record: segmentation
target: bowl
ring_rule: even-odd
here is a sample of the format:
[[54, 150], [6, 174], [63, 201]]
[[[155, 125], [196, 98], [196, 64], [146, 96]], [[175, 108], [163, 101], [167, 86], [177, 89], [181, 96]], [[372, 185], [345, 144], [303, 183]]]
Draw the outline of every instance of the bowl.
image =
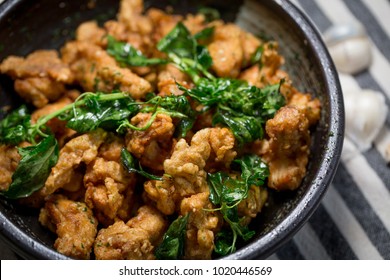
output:
[[[223, 19], [227, 21], [235, 21], [246, 30], [258, 35], [269, 36], [279, 42], [279, 50], [286, 60], [284, 68], [290, 75], [296, 87], [303, 92], [310, 92], [322, 101], [322, 111], [320, 121], [312, 132], [311, 156], [307, 168], [307, 174], [298, 190], [290, 192], [270, 192], [269, 202], [250, 226], [257, 233], [249, 242], [240, 244], [236, 252], [222, 259], [263, 259], [268, 257], [292, 237], [304, 224], [316, 209], [331, 182], [337, 168], [341, 153], [344, 133], [344, 112], [342, 94], [336, 70], [319, 33], [307, 17], [288, 0], [266, 1], [231, 1], [227, 0], [205, 1], [182, 1], [145, 1], [146, 8], [153, 6], [161, 8], [170, 5], [174, 7], [174, 11], [180, 13], [195, 12], [200, 5], [218, 9]], [[81, 22], [92, 19], [96, 19], [101, 22], [116, 16], [118, 2], [108, 0], [88, 1], [43, 0], [39, 1], [6, 0], [0, 7], [0, 61], [10, 54], [24, 56], [34, 50], [58, 48], [74, 36], [74, 30]], [[1, 236], [17, 254], [26, 259], [66, 259], [68, 258], [52, 249], [55, 237], [38, 223], [38, 211], [22, 208], [0, 197], [0, 226]], [[0, 106], [17, 107], [21, 101], [14, 92], [12, 82], [8, 77], [0, 74]]]

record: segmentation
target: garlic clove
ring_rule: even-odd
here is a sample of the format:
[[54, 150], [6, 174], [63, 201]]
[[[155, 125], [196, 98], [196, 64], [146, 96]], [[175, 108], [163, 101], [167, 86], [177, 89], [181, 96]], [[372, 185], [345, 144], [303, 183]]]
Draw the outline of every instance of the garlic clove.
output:
[[355, 143], [358, 148], [361, 152], [368, 150], [384, 125], [388, 110], [388, 108], [385, 103], [385, 97], [379, 92], [366, 89], [368, 90], [346, 90], [343, 92], [345, 108], [345, 114], [346, 118], [345, 123], [345, 133], [348, 138]]
[[324, 40], [328, 48], [330, 54], [335, 64], [338, 71], [349, 74], [355, 74], [368, 68], [372, 61], [372, 57], [371, 44], [363, 26], [357, 23], [346, 24], [336, 25], [328, 29], [324, 34]]

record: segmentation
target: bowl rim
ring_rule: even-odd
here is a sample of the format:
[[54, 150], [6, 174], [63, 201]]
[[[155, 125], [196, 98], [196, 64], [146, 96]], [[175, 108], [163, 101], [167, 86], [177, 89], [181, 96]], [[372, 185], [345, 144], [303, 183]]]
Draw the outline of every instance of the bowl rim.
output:
[[315, 56], [322, 66], [320, 70], [323, 77], [324, 77], [326, 90], [329, 95], [329, 106], [331, 109], [329, 113], [329, 131], [333, 134], [328, 136], [326, 143], [327, 148], [321, 161], [314, 180], [308, 188], [306, 192], [293, 210], [271, 231], [239, 249], [235, 252], [227, 256], [222, 258], [227, 260], [238, 259], [254, 259], [259, 258], [264, 259], [268, 257], [293, 237], [302, 227], [312, 215], [315, 212], [335, 175], [340, 161], [343, 144], [345, 123], [344, 104], [341, 87], [337, 70], [320, 33], [317, 28], [304, 12], [293, 3], [288, 0], [276, 0], [267, 2], [267, 6], [272, 6], [273, 9], [279, 9], [290, 17], [294, 19], [294, 24], [303, 32], [307, 45], [312, 49]]
[[[334, 132], [327, 140], [326, 144], [328, 148], [325, 153], [315, 177], [316, 179], [310, 186], [294, 209], [270, 232], [247, 244], [230, 255], [220, 258], [222, 260], [267, 258], [295, 235], [311, 216], [317, 208], [336, 172], [340, 160], [344, 135], [344, 106], [341, 87], [336, 69], [332, 59], [318, 30], [308, 17], [293, 3], [288, 0], [274, 0], [266, 3], [268, 8], [276, 9], [294, 19], [294, 23], [303, 33], [308, 45], [311, 49], [322, 66], [320, 70], [325, 82], [326, 89], [329, 94], [329, 105], [331, 109], [329, 113], [329, 131]], [[0, 237], [16, 254], [25, 259], [70, 259], [69, 257], [57, 252], [52, 248], [33, 239], [0, 212]], [[4, 1], [0, 6], [0, 19], [22, 4], [22, 0]]]

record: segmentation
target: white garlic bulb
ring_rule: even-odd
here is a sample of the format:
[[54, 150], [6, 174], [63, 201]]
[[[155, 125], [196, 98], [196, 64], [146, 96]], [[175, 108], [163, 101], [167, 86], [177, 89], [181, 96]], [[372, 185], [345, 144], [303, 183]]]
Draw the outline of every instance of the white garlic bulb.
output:
[[343, 92], [345, 108], [345, 133], [348, 138], [354, 142], [360, 151], [365, 151], [371, 147], [372, 143], [379, 133], [385, 122], [388, 109], [386, 105], [384, 96], [379, 92], [367, 89], [365, 90], [344, 90]]
[[368, 68], [372, 61], [371, 44], [363, 26], [358, 23], [351, 23], [347, 24], [336, 25], [328, 29], [324, 34], [324, 39], [329, 51], [338, 71], [349, 74], [355, 74]]

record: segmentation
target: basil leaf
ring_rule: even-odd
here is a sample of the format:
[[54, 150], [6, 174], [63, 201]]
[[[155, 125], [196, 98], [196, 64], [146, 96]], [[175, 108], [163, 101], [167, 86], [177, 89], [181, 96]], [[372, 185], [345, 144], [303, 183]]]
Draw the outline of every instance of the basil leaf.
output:
[[145, 171], [144, 171], [139, 163], [131, 154], [126, 148], [122, 148], [121, 153], [121, 161], [126, 170], [130, 173], [134, 172], [139, 174], [148, 179], [161, 181], [163, 177], [156, 176]]
[[242, 225], [238, 214], [237, 205], [242, 201], [248, 197], [249, 189], [251, 185], [260, 186], [264, 184], [269, 174], [268, 166], [256, 155], [250, 154], [242, 157], [233, 161], [241, 170], [241, 175], [236, 178], [234, 178], [223, 172], [219, 172], [211, 174], [209, 173], [207, 177], [210, 192], [209, 199], [217, 208], [221, 213], [226, 223], [229, 225], [230, 229], [226, 229], [222, 232], [216, 235], [216, 239], [215, 252], [222, 255], [226, 255], [235, 251], [235, 246], [238, 236], [245, 241], [249, 240], [256, 233], [248, 229], [248, 227]]
[[262, 65], [261, 60], [264, 50], [264, 46], [262, 45], [260, 45], [256, 50], [251, 57], [250, 61], [251, 65], [259, 64], [260, 68]]
[[135, 115], [140, 111], [140, 107], [134, 101], [130, 96], [118, 99], [104, 99], [108, 94], [90, 94], [83, 97], [83, 106], [74, 106], [73, 110], [69, 111], [67, 116], [63, 114], [62, 119], [67, 119], [67, 127], [68, 127], [81, 133], [92, 131], [99, 127], [107, 130], [114, 131], [127, 119]]
[[179, 22], [167, 35], [158, 42], [157, 47], [158, 50], [167, 53], [172, 53], [176, 55], [181, 58], [188, 58], [195, 59], [196, 55], [196, 49], [197, 43], [195, 39], [188, 30], [182, 22]]
[[58, 162], [59, 152], [58, 144], [55, 138], [51, 135], [43, 139], [41, 142], [34, 146], [30, 146], [23, 148], [19, 148], [19, 153], [22, 158], [17, 168], [12, 177], [12, 183], [7, 191], [0, 194], [10, 199], [14, 199], [27, 197], [44, 186], [45, 182], [51, 171], [51, 168]]
[[190, 89], [180, 86], [180, 89], [192, 98], [205, 105], [207, 109], [216, 108], [213, 118], [213, 125], [219, 124], [223, 124], [229, 127], [240, 145], [254, 141], [263, 137], [263, 127], [266, 121], [274, 116], [277, 110], [281, 108], [285, 103], [285, 99], [279, 90], [282, 83], [265, 87], [261, 89], [254, 86], [250, 86], [244, 81], [232, 79], [220, 78], [212, 80], [205, 78], [200, 78], [194, 88]]
[[134, 47], [128, 43], [117, 41], [112, 35], [107, 37], [108, 40], [107, 53], [115, 58], [116, 61], [125, 65], [134, 66], [144, 66], [164, 64], [168, 62], [165, 59], [153, 58], [148, 58], [143, 55], [141, 51], [138, 50]]
[[[180, 69], [192, 77], [195, 83], [200, 79], [200, 73], [211, 79], [215, 78], [207, 71], [212, 64], [212, 59], [207, 48], [198, 44], [196, 36], [193, 36], [181, 21], [167, 35], [158, 42], [157, 49], [162, 52], [167, 53], [170, 60], [172, 62]], [[208, 29], [198, 34], [198, 38], [204, 38], [210, 35], [213, 31], [212, 29]]]
[[23, 105], [9, 114], [0, 122], [0, 142], [6, 144], [12, 145], [16, 145], [24, 141], [29, 140], [31, 142], [30, 138], [29, 131], [31, 127], [31, 117], [26, 106]]
[[210, 38], [214, 33], [215, 27], [213, 26], [214, 27], [209, 27], [202, 30], [195, 34], [194, 37], [197, 40], [206, 40]]
[[198, 9], [198, 13], [203, 14], [205, 18], [206, 22], [211, 22], [221, 18], [219, 11], [217, 9], [209, 7], [202, 7]]
[[224, 124], [230, 128], [239, 144], [240, 145], [247, 143], [252, 142], [263, 137], [263, 123], [261, 119], [253, 117], [254, 116], [249, 116], [242, 114], [239, 115], [234, 113], [234, 111], [229, 112], [221, 110], [217, 110], [217, 113], [213, 117], [213, 126], [219, 123]]
[[233, 163], [240, 165], [242, 172], [241, 177], [249, 186], [252, 185], [260, 186], [264, 185], [264, 184], [270, 173], [268, 167], [261, 159], [261, 158], [254, 154], [246, 155], [239, 159], [234, 160]]
[[195, 113], [191, 106], [191, 105], [187, 97], [183, 95], [175, 96], [177, 95], [164, 96], [166, 97], [155, 96], [146, 103], [158, 105], [160, 107], [166, 109], [161, 112], [170, 115], [170, 116], [179, 118], [179, 122], [175, 126], [175, 136], [180, 137], [185, 137], [192, 127], [195, 121]]
[[155, 252], [156, 258], [161, 260], [165, 259], [166, 260], [180, 259], [184, 254], [184, 247], [186, 230], [189, 214], [179, 217], [174, 221], [172, 222], [167, 231], [164, 235], [162, 243], [158, 246]]

